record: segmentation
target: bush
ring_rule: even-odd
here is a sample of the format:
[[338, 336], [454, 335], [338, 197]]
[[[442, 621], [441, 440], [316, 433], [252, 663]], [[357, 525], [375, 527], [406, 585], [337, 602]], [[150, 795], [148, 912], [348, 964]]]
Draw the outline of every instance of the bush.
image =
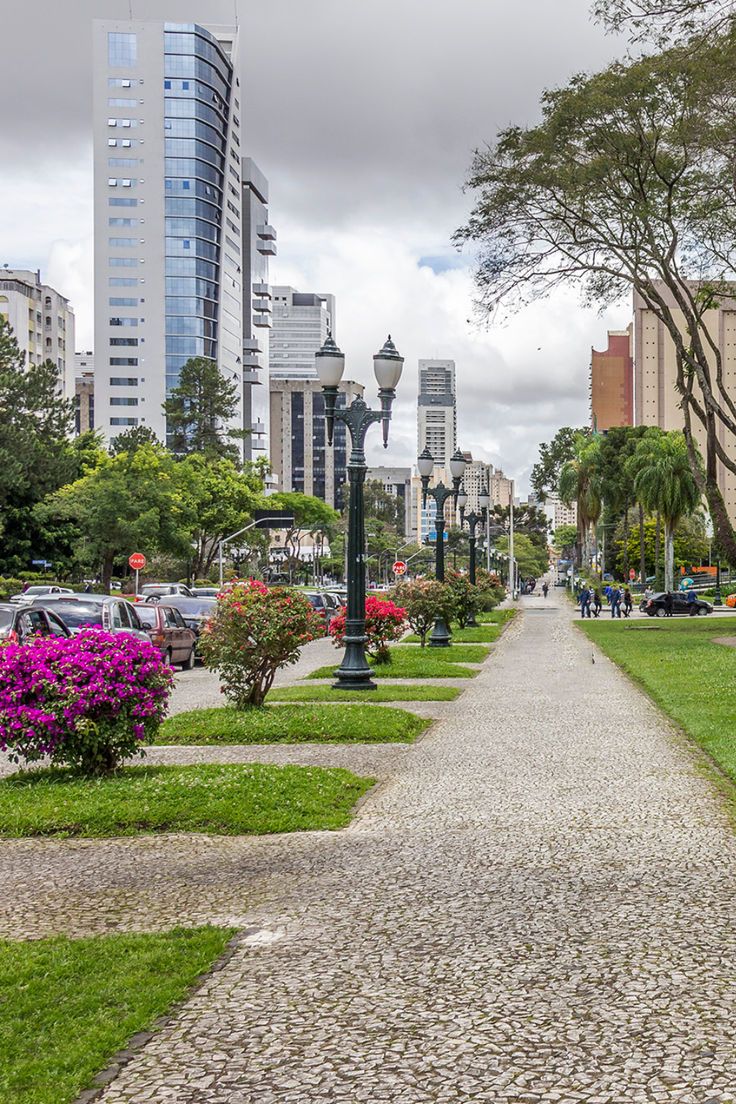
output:
[[455, 571], [448, 571], [446, 575], [446, 581], [452, 597], [453, 609], [453, 619], [457, 621], [460, 628], [465, 628], [469, 619], [479, 608], [479, 602], [480, 592], [477, 586], [471, 583], [468, 576]]
[[477, 610], [485, 612], [490, 612], [502, 601], [506, 594], [506, 590], [499, 576], [482, 568], [477, 568], [476, 579], [478, 590], [478, 603]]
[[[384, 663], [389, 661], [390, 654], [388, 645], [392, 642], [400, 639], [404, 631], [406, 618], [404, 609], [396, 605], [393, 601], [372, 596], [367, 596], [365, 606], [365, 621], [366, 651], [374, 657], [377, 663]], [[346, 614], [342, 613], [332, 618], [328, 630], [337, 646], [344, 645], [346, 622]]]
[[423, 579], [410, 582], [401, 582], [396, 589], [396, 599], [404, 608], [406, 620], [412, 629], [420, 638], [421, 646], [425, 646], [427, 636], [431, 631], [437, 617], [443, 617], [448, 623], [452, 618], [454, 610], [452, 595], [447, 584], [431, 579]]
[[7, 601], [11, 596], [21, 592], [25, 581], [11, 577], [4, 577], [0, 576], [0, 601]]
[[163, 719], [174, 678], [153, 644], [128, 634], [112, 634], [88, 628], [71, 638], [41, 636], [24, 645], [8, 643], [0, 647], [0, 750], [7, 751], [13, 761], [34, 762], [48, 756], [52, 763], [71, 766], [87, 774], [100, 774], [114, 769], [124, 757], [143, 753], [142, 744], [152, 742]]
[[219, 672], [226, 697], [239, 709], [262, 705], [279, 669], [297, 661], [302, 645], [322, 634], [321, 620], [304, 596], [289, 588], [269, 588], [259, 581], [250, 579], [228, 584], [219, 598], [214, 613], [200, 635], [200, 648], [206, 664]]

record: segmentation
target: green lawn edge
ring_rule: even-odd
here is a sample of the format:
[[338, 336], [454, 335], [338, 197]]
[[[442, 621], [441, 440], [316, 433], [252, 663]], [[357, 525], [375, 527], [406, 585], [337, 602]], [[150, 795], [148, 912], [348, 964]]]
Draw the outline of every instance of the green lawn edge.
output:
[[427, 728], [431, 721], [408, 711], [390, 707], [377, 711], [368, 704], [324, 704], [304, 702], [300, 704], [275, 704], [259, 709], [238, 710], [227, 706], [191, 710], [169, 717], [161, 727], [155, 743], [161, 745], [232, 745], [288, 743], [376, 743], [411, 742]]
[[19, 772], [0, 780], [0, 838], [104, 838], [178, 832], [223, 835], [258, 835], [299, 831], [336, 830], [348, 825], [356, 802], [374, 785], [375, 779], [360, 777], [342, 768], [261, 764], [248, 764], [126, 767], [103, 779], [87, 779], [60, 769]]
[[329, 686], [300, 684], [302, 685], [273, 689], [269, 696], [269, 704], [271, 698], [277, 703], [320, 701], [326, 704], [351, 702], [371, 704], [400, 701], [414, 701], [423, 702], [455, 700], [461, 692], [461, 687], [453, 687], [411, 684], [399, 686], [384, 685], [370, 691], [348, 691], [336, 690]]
[[207, 926], [163, 932], [114, 934], [78, 939], [61, 936], [23, 942], [0, 940], [0, 1101], [15, 1104], [72, 1104], [83, 1090], [94, 1087], [96, 1076], [135, 1034], [146, 1030], [188, 996], [226, 950], [236, 929]]

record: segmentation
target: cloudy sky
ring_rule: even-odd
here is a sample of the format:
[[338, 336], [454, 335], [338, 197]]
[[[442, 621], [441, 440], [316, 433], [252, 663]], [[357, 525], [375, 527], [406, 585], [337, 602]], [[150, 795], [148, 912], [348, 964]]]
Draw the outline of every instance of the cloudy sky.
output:
[[479, 320], [474, 310], [471, 258], [457, 255], [449, 241], [470, 207], [462, 185], [474, 148], [492, 139], [499, 127], [536, 120], [541, 89], [566, 81], [573, 72], [596, 70], [623, 49], [588, 20], [589, 0], [356, 0], [41, 0], [32, 6], [5, 3], [0, 48], [0, 90], [4, 106], [0, 137], [0, 264], [41, 269], [46, 279], [71, 298], [77, 313], [77, 348], [92, 348], [92, 266], [90, 45], [93, 16], [230, 22], [239, 9], [246, 150], [271, 181], [271, 219], [279, 234], [279, 255], [272, 268], [272, 281], [337, 295], [337, 338], [348, 358], [348, 374], [373, 388], [371, 358], [389, 330], [406, 360], [388, 455], [374, 446], [371, 459], [410, 464], [416, 453], [415, 404], [419, 357], [453, 357], [457, 364], [459, 445], [513, 474], [524, 491], [538, 445], [563, 424], [583, 423], [587, 417], [590, 346], [604, 347], [606, 328], [622, 328], [629, 322], [625, 303], [601, 315], [582, 309], [573, 290], [506, 320]]

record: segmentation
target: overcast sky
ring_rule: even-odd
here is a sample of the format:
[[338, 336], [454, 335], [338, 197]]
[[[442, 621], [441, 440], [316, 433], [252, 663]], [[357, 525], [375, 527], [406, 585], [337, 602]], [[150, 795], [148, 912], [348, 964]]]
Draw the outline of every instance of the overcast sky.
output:
[[606, 328], [622, 329], [629, 321], [626, 303], [602, 315], [582, 309], [573, 290], [505, 321], [479, 322], [474, 311], [470, 260], [455, 253], [449, 238], [467, 214], [470, 201], [461, 188], [474, 150], [507, 124], [535, 121], [541, 89], [564, 82], [575, 72], [600, 68], [623, 48], [588, 19], [589, 0], [303, 0], [41, 0], [30, 6], [5, 0], [0, 41], [0, 96], [4, 106], [0, 131], [0, 264], [41, 269], [45, 279], [71, 298], [77, 314], [77, 349], [92, 348], [91, 20], [94, 16], [230, 22], [239, 8], [246, 153], [254, 157], [271, 183], [271, 222], [277, 227], [279, 254], [271, 269], [271, 281], [337, 295], [337, 339], [348, 358], [348, 374], [374, 389], [371, 358], [389, 331], [406, 360], [388, 453], [373, 445], [368, 454], [373, 462], [412, 463], [416, 452], [417, 358], [453, 357], [457, 364], [459, 445], [504, 468], [525, 490], [538, 445], [563, 424], [581, 424], [587, 419], [590, 346], [604, 347]]

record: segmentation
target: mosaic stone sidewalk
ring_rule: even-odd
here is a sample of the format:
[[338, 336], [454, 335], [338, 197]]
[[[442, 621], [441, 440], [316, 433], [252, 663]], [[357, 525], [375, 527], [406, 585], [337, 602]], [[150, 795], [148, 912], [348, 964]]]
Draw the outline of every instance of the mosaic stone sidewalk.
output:
[[80, 931], [199, 922], [236, 922], [245, 932], [233, 956], [132, 1060], [102, 1093], [103, 1104], [431, 1104], [482, 1101], [497, 1104], [672, 1104], [723, 1104], [736, 1098], [733, 1014], [736, 1003], [736, 844], [717, 796], [681, 741], [643, 696], [600, 654], [592, 665], [590, 644], [572, 627], [569, 609], [529, 599], [485, 666], [424, 740], [402, 752], [347, 831], [250, 840], [193, 838], [5, 845], [17, 864], [10, 888], [27, 892], [18, 915]]

